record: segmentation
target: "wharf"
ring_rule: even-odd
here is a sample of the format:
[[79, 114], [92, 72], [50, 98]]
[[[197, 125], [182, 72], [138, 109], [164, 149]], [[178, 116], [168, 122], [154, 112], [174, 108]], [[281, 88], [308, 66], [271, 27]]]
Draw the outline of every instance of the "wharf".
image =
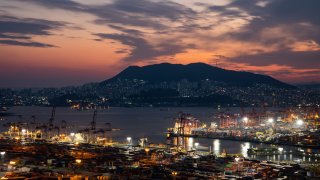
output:
[[195, 138], [212, 139], [217, 139], [234, 141], [251, 142], [256, 143], [260, 143], [278, 145], [291, 146], [305, 148], [320, 149], [320, 145], [311, 145], [299, 144], [295, 144], [288, 142], [284, 143], [286, 142], [267, 141], [262, 141], [257, 139], [236, 137], [232, 136], [223, 136], [208, 134], [182, 134], [168, 133], [167, 138], [174, 137], [191, 137]]

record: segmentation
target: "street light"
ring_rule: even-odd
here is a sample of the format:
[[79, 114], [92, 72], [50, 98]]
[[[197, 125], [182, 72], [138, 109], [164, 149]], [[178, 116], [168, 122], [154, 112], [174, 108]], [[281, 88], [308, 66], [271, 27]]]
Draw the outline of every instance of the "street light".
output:
[[25, 136], [27, 131], [26, 129], [22, 129], [21, 131], [23, 136]]
[[70, 134], [72, 142], [74, 141], [75, 132], [74, 134], [73, 132], [71, 133]]
[[172, 171], [172, 175], [175, 176], [178, 174], [177, 171]]
[[148, 148], [146, 148], [144, 149], [147, 155], [148, 156], [150, 149]]
[[280, 146], [278, 149], [279, 152], [282, 152], [283, 150], [282, 146], [281, 148]]
[[78, 164], [81, 164], [82, 160], [81, 159], [77, 159], [74, 161]]
[[199, 144], [197, 141], [196, 143], [194, 143], [196, 150], [198, 148]]
[[249, 120], [248, 117], [243, 117], [243, 119], [242, 119], [245, 124], [247, 124]]
[[4, 155], [7, 153], [3, 151], [4, 152], [0, 152], [1, 156], [1, 160], [4, 159]]
[[298, 126], [302, 126], [304, 124], [303, 120], [299, 119], [296, 121], [296, 123]]
[[273, 118], [269, 118], [268, 121], [268, 123], [273, 123], [274, 121], [274, 119]]
[[194, 143], [195, 148], [195, 152], [197, 152], [197, 147], [198, 149], [199, 143], [197, 142]]
[[7, 153], [3, 151], [4, 152], [0, 152], [1, 156], [1, 163], [4, 159], [4, 155]]
[[132, 142], [132, 138], [131, 137], [127, 137], [128, 144], [130, 145]]
[[177, 175], [178, 175], [178, 172], [176, 171], [172, 171], [173, 180], [175, 180]]

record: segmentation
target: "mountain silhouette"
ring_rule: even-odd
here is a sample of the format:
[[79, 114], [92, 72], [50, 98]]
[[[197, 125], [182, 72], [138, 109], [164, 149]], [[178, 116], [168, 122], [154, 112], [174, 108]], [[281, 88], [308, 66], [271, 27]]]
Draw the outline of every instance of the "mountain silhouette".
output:
[[252, 86], [256, 84], [265, 84], [281, 88], [293, 88], [294, 86], [285, 83], [266, 75], [257, 74], [249, 72], [229, 70], [224, 69], [213, 66], [203, 63], [193, 63], [185, 65], [179, 64], [162, 63], [158, 64], [143, 66], [142, 67], [136, 66], [130, 66], [125, 69], [121, 72], [112, 78], [107, 80], [100, 83], [102, 85], [109, 82], [113, 82], [120, 79], [124, 80], [125, 79], [137, 79], [146, 81], [148, 83], [152, 83], [169, 82], [185, 80], [196, 82], [207, 79], [227, 84], [227, 85], [246, 86]]

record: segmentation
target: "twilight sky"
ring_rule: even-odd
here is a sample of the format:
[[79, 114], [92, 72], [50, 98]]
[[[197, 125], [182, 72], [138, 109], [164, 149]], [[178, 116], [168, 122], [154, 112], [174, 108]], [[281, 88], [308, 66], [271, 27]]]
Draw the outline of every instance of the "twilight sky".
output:
[[163, 62], [180, 63], [204, 62], [228, 69], [248, 71], [266, 74], [288, 83], [320, 82], [320, 0], [167, 0], [30, 0], [0, 0], [0, 87], [53, 87], [101, 81], [111, 77], [129, 65], [143, 65]]

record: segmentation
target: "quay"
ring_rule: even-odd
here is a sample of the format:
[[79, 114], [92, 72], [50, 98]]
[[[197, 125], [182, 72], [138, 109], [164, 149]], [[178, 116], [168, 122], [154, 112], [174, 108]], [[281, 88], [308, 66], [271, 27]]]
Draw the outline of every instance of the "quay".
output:
[[239, 114], [221, 113], [214, 116], [211, 122], [207, 123], [202, 122], [198, 119], [189, 114], [180, 113], [178, 117], [174, 119], [174, 125], [172, 128], [168, 128], [167, 135], [168, 138], [173, 137], [191, 137], [198, 138], [221, 139], [227, 140], [251, 142], [269, 144], [273, 144], [291, 146], [307, 148], [320, 149], [320, 129], [318, 129], [320, 123], [320, 119], [318, 110], [313, 112], [304, 112], [299, 109], [295, 111], [292, 110], [288, 111], [289, 116], [283, 112], [279, 114], [272, 112], [257, 113], [257, 112]]
[[[212, 138], [249, 141], [243, 138], [249, 138], [254, 141], [269, 141], [280, 140], [284, 141], [291, 138], [291, 142], [299, 142], [303, 145], [310, 145], [317, 144], [317, 130], [308, 130], [299, 122], [298, 128], [293, 128], [296, 135], [285, 133], [288, 129], [282, 129], [283, 122], [277, 122], [278, 129], [264, 126], [247, 125], [243, 126], [239, 124], [235, 127], [218, 126], [214, 121], [209, 126], [190, 115], [181, 114], [175, 119], [174, 127], [168, 129], [166, 144], [151, 144], [146, 137], [134, 140], [130, 137], [123, 138], [120, 142], [112, 140], [112, 132], [120, 129], [112, 128], [110, 123], [106, 123], [104, 127], [96, 127], [97, 111], [94, 111], [89, 127], [78, 129], [74, 127], [69, 128], [65, 121], [58, 128], [55, 117], [55, 108], [53, 108], [49, 122], [40, 124], [36, 122], [26, 123], [22, 121], [16, 122], [9, 122], [5, 124], [8, 129], [0, 134], [0, 153], [1, 157], [0, 172], [1, 179], [130, 179], [220, 179], [265, 179], [269, 178], [276, 179], [315, 179], [320, 178], [320, 164], [316, 162], [277, 161], [261, 160], [246, 157], [242, 154], [230, 154], [226, 151], [216, 154], [204, 148], [196, 141], [191, 140], [198, 138]], [[261, 153], [259, 149], [252, 149], [248, 152], [256, 156], [275, 155], [282, 153], [291, 153], [278, 148], [266, 154]], [[308, 158], [319, 159], [312, 154], [305, 154]], [[187, 140], [189, 144], [181, 141]]]
[[194, 138], [213, 139], [217, 139], [234, 141], [251, 142], [255, 143], [259, 143], [275, 145], [281, 145], [298, 147], [305, 148], [320, 149], [320, 145], [313, 145], [301, 144], [297, 144], [289, 142], [268, 141], [264, 141], [257, 139], [253, 139], [244, 137], [230, 136], [224, 136], [211, 133], [192, 134], [176, 134], [171, 132], [167, 132], [167, 138], [176, 137], [190, 137]]

